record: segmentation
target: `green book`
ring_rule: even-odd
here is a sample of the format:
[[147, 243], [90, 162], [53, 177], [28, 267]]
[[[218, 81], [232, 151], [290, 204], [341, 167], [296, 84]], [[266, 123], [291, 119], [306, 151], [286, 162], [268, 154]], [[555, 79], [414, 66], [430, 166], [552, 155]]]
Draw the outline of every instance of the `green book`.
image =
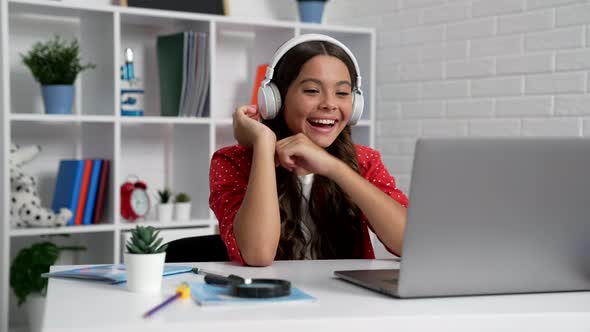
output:
[[187, 39], [187, 32], [182, 32], [170, 35], [157, 36], [157, 57], [159, 73], [160, 92], [161, 116], [178, 116], [185, 84], [186, 60], [185, 52]]

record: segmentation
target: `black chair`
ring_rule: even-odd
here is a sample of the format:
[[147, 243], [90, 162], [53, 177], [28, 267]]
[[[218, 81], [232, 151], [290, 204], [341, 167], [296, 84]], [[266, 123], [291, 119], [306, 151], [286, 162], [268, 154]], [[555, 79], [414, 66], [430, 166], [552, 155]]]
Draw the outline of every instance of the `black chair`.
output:
[[166, 252], [165, 262], [169, 263], [188, 262], [204, 262], [229, 261], [229, 258], [226, 247], [219, 234], [214, 235], [210, 235], [191, 237], [179, 239], [169, 242]]

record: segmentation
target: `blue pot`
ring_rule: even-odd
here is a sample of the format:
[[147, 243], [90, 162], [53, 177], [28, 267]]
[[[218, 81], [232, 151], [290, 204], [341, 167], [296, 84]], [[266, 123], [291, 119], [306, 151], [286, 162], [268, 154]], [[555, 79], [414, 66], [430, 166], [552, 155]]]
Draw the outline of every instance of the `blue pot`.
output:
[[303, 1], [298, 3], [299, 7], [300, 21], [308, 23], [321, 23], [324, 9], [325, 5], [325, 1]]
[[41, 88], [45, 110], [46, 114], [72, 114], [72, 107], [74, 96], [74, 85], [43, 85]]

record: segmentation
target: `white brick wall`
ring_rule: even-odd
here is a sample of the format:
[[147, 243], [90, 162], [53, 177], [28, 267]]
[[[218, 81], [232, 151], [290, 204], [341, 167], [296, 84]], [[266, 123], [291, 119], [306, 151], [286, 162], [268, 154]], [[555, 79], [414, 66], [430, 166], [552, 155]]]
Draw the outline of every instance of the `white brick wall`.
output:
[[325, 16], [328, 23], [343, 24], [360, 23], [377, 28], [377, 116], [378, 122], [376, 143], [389, 169], [396, 178], [400, 188], [408, 190], [415, 139], [422, 136], [590, 136], [590, 0], [373, 0], [365, 1], [339, 0], [330, 2]]

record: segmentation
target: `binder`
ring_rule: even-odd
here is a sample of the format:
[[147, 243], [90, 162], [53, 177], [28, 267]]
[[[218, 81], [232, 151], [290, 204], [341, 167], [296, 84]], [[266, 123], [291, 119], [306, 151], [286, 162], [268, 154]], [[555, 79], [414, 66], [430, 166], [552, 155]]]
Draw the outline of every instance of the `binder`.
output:
[[92, 168], [92, 160], [83, 160], [84, 167], [80, 189], [80, 194], [79, 196], [77, 209], [74, 218], [74, 225], [81, 225], [85, 208], [87, 197], [88, 190]]
[[87, 198], [83, 216], [82, 224], [87, 225], [92, 223], [93, 214], [99, 182], [101, 170], [102, 162], [101, 160], [92, 160], [92, 169], [90, 177], [90, 183], [88, 189]]
[[104, 208], [104, 202], [106, 201], [108, 193], [108, 188], [110, 169], [110, 160], [104, 159], [102, 163], [99, 182], [97, 192], [95, 206], [92, 219], [92, 224], [99, 224], [103, 216]]
[[210, 61], [209, 57], [208, 34], [203, 32], [186, 31], [170, 35], [159, 36], [157, 41], [158, 65], [160, 84], [161, 116], [196, 117], [201, 117], [208, 113], [208, 105], [207, 101], [209, 92], [210, 71], [209, 66]]
[[157, 36], [157, 57], [159, 73], [161, 112], [161, 116], [178, 116], [181, 104], [181, 100], [184, 99], [182, 92], [186, 84], [185, 75], [186, 66], [185, 45], [188, 41], [186, 32], [174, 33], [176, 34]]
[[67, 223], [68, 226], [73, 225], [78, 205], [81, 184], [83, 175], [84, 163], [82, 160], [61, 160], [59, 166], [53, 197], [52, 208], [54, 212], [58, 213], [60, 208], [68, 208], [72, 213], [72, 218]]

